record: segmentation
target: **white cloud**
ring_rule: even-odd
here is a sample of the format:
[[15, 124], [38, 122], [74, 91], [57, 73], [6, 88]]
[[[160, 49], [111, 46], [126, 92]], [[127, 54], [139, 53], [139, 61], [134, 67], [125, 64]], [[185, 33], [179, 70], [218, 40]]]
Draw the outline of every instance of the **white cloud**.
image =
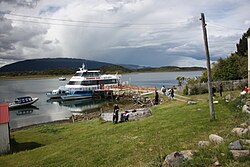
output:
[[[55, 0], [42, 0], [38, 1], [32, 0], [14, 0], [8, 1], [0, 0], [0, 10], [18, 14], [38, 17], [55, 18], [52, 20], [6, 15], [3, 16], [9, 20], [0, 21], [0, 47], [1, 51], [0, 60], [0, 66], [20, 59], [48, 57], [66, 57], [90, 59], [100, 61], [123, 64], [128, 63], [133, 64], [159, 66], [167, 65], [190, 66], [204, 66], [205, 56], [202, 34], [201, 25], [199, 18], [201, 11], [205, 13], [206, 17], [210, 51], [212, 60], [215, 61], [220, 57], [225, 57], [235, 50], [235, 45], [238, 41], [243, 33], [249, 28], [250, 7], [247, 0], [236, 1], [232, 0], [208, 1], [192, 0], [188, 1], [182, 0], [156, 0], [63, 0], [59, 1]], [[20, 20], [26, 20], [29, 22], [20, 22]], [[61, 21], [63, 20], [73, 20], [71, 21]]]

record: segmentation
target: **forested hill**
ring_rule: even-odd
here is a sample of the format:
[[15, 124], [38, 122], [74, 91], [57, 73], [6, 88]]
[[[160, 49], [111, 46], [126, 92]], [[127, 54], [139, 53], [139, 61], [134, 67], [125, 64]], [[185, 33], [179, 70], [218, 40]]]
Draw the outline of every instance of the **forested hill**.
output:
[[169, 66], [162, 66], [164, 67], [152, 68], [149, 67], [145, 68], [138, 69], [135, 71], [140, 72], [164, 72], [179, 71], [201, 71], [206, 69], [202, 67], [185, 67]]
[[42, 71], [50, 69], [55, 69], [62, 68], [67, 69], [65, 68], [72, 69], [76, 69], [82, 66], [83, 62], [87, 68], [90, 69], [98, 69], [104, 66], [109, 66], [113, 64], [109, 63], [95, 61], [82, 59], [62, 58], [45, 58], [43, 59], [33, 59], [21, 61], [7, 65], [6, 65], [1, 68], [0, 67], [0, 72], [9, 72], [28, 71]]

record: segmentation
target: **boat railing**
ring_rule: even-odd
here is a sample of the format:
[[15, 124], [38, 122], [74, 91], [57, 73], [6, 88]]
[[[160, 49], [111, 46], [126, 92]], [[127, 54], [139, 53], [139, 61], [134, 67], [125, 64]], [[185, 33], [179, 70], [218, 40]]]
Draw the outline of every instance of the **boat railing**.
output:
[[108, 90], [112, 89], [125, 90], [137, 91], [140, 92], [140, 91], [145, 92], [145, 91], [148, 92], [155, 91], [155, 87], [151, 86], [140, 86], [124, 85], [114, 85], [110, 86], [104, 86], [104, 89], [108, 89]]

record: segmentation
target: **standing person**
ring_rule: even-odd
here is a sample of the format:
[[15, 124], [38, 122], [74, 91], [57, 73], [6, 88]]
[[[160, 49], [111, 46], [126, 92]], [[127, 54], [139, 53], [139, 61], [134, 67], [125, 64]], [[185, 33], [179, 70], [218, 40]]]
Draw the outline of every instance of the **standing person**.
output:
[[172, 100], [174, 97], [174, 88], [171, 88], [170, 95]]
[[220, 83], [219, 90], [220, 95], [222, 98], [223, 87], [222, 83]]
[[156, 89], [155, 91], [155, 101], [154, 105], [158, 105], [159, 103], [159, 95]]
[[212, 87], [212, 95], [215, 96], [217, 95], [215, 95], [216, 89], [213, 85]]
[[118, 116], [119, 108], [118, 104], [115, 104], [114, 107], [113, 119], [113, 123], [115, 123], [115, 125], [118, 121]]
[[165, 97], [166, 95], [166, 87], [163, 85], [161, 89], [162, 92]]

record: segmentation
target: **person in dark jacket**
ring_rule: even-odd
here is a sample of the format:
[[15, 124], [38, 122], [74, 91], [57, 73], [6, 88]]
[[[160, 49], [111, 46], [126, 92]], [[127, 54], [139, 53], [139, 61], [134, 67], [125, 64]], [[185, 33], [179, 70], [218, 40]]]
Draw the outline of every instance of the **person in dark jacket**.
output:
[[159, 95], [156, 89], [155, 91], [155, 101], [154, 105], [158, 105], [159, 103]]
[[220, 83], [219, 90], [220, 96], [222, 97], [223, 88], [222, 83]]
[[115, 123], [115, 125], [118, 121], [119, 108], [118, 104], [115, 104], [114, 107], [113, 119], [113, 123]]

